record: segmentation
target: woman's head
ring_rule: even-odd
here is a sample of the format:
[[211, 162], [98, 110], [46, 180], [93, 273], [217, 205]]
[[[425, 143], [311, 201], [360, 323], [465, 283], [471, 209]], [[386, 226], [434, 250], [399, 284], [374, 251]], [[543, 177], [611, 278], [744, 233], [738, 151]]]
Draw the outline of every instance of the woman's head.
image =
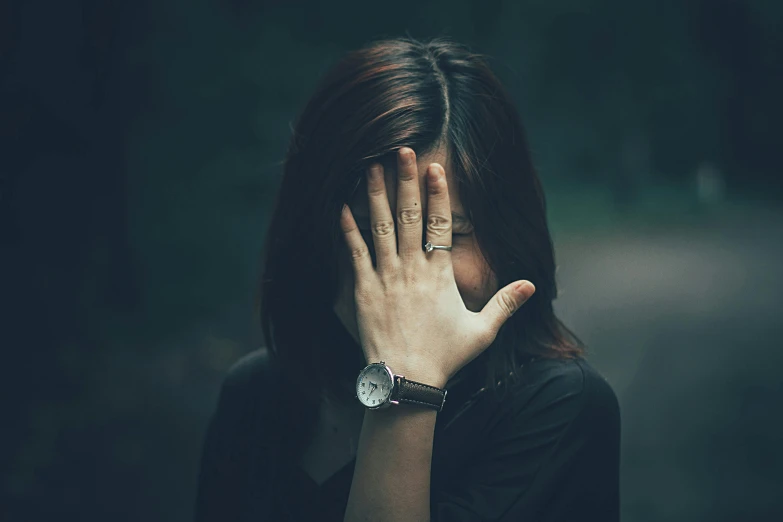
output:
[[[336, 361], [359, 361], [356, 343], [344, 350], [323, 337], [333, 311], [357, 342], [353, 299], [353, 277], [339, 223], [341, 205], [349, 203], [370, 247], [364, 171], [373, 161], [384, 163], [391, 208], [395, 209], [396, 152], [403, 145], [415, 150], [422, 173], [432, 161], [444, 166], [450, 189], [452, 212], [466, 217], [465, 223], [455, 222], [452, 256], [455, 277], [466, 307], [478, 312], [499, 288], [519, 278], [534, 282], [537, 292], [503, 327], [492, 345], [468, 366], [480, 365], [486, 370], [487, 384], [493, 386], [528, 357], [572, 356], [581, 353], [581, 344], [553, 314], [552, 302], [556, 297], [554, 252], [546, 221], [544, 194], [531, 160], [517, 109], [482, 57], [461, 45], [440, 37], [426, 42], [406, 38], [377, 41], [348, 54], [326, 74], [296, 122], [286, 158], [283, 179], [266, 241], [265, 263], [260, 291], [261, 319], [267, 343], [291, 372], [331, 368]], [[346, 374], [354, 377], [361, 368], [350, 368]], [[317, 386], [330, 382], [330, 374]]]

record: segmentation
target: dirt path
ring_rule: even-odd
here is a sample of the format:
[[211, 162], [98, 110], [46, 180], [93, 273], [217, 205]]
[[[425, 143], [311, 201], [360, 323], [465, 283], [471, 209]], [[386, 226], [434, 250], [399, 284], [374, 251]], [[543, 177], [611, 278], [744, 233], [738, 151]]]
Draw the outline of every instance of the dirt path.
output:
[[783, 320], [783, 212], [757, 209], [752, 212], [713, 224], [637, 234], [619, 230], [607, 236], [562, 237], [557, 241], [558, 278], [561, 294], [555, 305], [560, 316], [592, 349], [591, 360], [614, 386], [623, 411], [623, 520], [750, 520], [765, 515], [771, 519], [783, 514], [783, 481], [780, 477], [783, 461]]

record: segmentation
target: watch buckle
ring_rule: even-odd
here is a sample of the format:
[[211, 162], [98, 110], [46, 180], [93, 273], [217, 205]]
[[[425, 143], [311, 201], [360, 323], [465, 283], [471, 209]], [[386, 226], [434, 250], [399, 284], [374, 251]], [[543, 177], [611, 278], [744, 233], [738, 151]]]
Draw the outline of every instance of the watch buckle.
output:
[[403, 375], [394, 374], [393, 384], [392, 391], [389, 398], [388, 402], [395, 405], [399, 405], [400, 404], [399, 400], [395, 400], [391, 399], [391, 395], [395, 394], [395, 391], [399, 391], [401, 379], [405, 379]]

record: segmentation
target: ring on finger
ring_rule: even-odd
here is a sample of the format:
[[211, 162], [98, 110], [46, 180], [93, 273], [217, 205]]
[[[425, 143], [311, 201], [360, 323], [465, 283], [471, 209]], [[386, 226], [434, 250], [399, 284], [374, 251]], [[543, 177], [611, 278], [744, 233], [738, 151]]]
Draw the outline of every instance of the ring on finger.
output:
[[428, 241], [424, 246], [424, 250], [428, 253], [432, 251], [432, 250], [439, 249], [450, 251], [452, 250], [452, 246], [433, 245], [432, 243]]

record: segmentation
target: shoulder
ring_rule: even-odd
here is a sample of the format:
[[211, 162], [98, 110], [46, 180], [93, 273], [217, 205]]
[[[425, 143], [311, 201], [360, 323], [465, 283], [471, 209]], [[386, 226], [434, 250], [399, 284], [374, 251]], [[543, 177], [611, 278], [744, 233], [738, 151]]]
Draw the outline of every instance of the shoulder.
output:
[[239, 406], [250, 404], [271, 396], [270, 392], [274, 389], [278, 375], [274, 353], [266, 347], [261, 347], [245, 355], [235, 362], [227, 371], [223, 380], [220, 392], [219, 407], [233, 409]]
[[228, 370], [224, 379], [223, 386], [229, 388], [245, 389], [254, 387], [273, 377], [275, 373], [274, 368], [275, 364], [274, 355], [267, 347], [260, 347], [237, 360]]
[[255, 482], [255, 467], [266, 460], [274, 431], [273, 415], [269, 407], [276, 403], [269, 387], [274, 384], [273, 354], [265, 348], [260, 348], [243, 356], [229, 368], [223, 379], [216, 406], [209, 422], [203, 444], [199, 476], [196, 516], [196, 520], [233, 520], [237, 519], [249, 481]]
[[615, 394], [610, 384], [585, 358], [572, 358], [570, 359], [540, 359], [530, 364], [523, 370], [521, 381], [516, 385], [512, 386], [512, 393], [520, 396], [542, 393], [546, 396], [555, 396], [571, 395], [583, 397], [592, 404], [608, 406], [617, 402]]
[[540, 359], [528, 365], [522, 373], [522, 380], [511, 388], [511, 407], [514, 415], [523, 417], [545, 412], [549, 415], [555, 415], [568, 422], [589, 418], [592, 424], [602, 422], [619, 425], [619, 404], [615, 393], [609, 382], [583, 358], [571, 359]]

